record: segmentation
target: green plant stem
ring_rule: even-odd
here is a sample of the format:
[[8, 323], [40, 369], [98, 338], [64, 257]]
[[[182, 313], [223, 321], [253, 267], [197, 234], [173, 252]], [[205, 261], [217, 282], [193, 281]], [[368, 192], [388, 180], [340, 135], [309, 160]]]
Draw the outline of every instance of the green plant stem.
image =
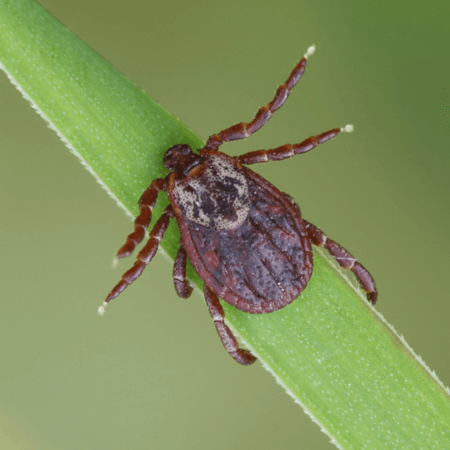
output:
[[[450, 410], [449, 393], [430, 370], [418, 359], [404, 341], [366, 301], [364, 296], [326, 254], [315, 249], [315, 267], [310, 283], [299, 299], [280, 311], [260, 316], [243, 313], [225, 304], [228, 323], [262, 363], [325, 431], [340, 449], [449, 449], [450, 435]], [[0, 0], [0, 65], [16, 86], [111, 195], [132, 215], [137, 214], [137, 199], [153, 179], [167, 174], [162, 165], [162, 155], [169, 146], [183, 142], [199, 149], [204, 142], [69, 31], [33, 0]], [[176, 253], [179, 236], [176, 226], [172, 223], [161, 245], [173, 259]], [[158, 201], [154, 216], [158, 216], [168, 200], [164, 193]], [[190, 276], [201, 287], [201, 281], [191, 269]]]

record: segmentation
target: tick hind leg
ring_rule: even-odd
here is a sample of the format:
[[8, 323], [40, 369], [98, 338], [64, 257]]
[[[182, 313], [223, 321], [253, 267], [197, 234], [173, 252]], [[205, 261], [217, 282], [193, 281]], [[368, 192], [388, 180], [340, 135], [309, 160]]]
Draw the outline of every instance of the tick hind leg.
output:
[[279, 86], [276, 92], [274, 99], [269, 103], [259, 109], [252, 121], [247, 123], [243, 122], [237, 124], [223, 130], [217, 134], [210, 136], [204, 149], [209, 150], [217, 150], [225, 142], [237, 140], [245, 138], [258, 131], [285, 102], [289, 96], [290, 92], [300, 79], [304, 72], [306, 67], [306, 59], [315, 52], [315, 47], [311, 46], [294, 69], [285, 83]]
[[354, 273], [363, 290], [367, 292], [367, 298], [372, 304], [376, 303], [378, 293], [373, 279], [369, 272], [347, 251], [341, 246], [332, 240], [329, 239], [320, 229], [309, 222], [303, 220], [306, 226], [306, 229], [313, 244], [327, 249], [335, 260], [345, 269], [350, 270]]
[[190, 286], [187, 280], [186, 273], [187, 255], [183, 244], [180, 239], [180, 247], [175, 260], [173, 271], [173, 276], [175, 288], [178, 296], [182, 298], [188, 298], [191, 294], [193, 290], [192, 286]]
[[251, 365], [256, 359], [249, 351], [238, 348], [238, 343], [231, 331], [224, 321], [225, 314], [217, 296], [210, 288], [204, 285], [204, 293], [206, 302], [211, 316], [214, 321], [215, 326], [221, 340], [225, 348], [232, 357], [239, 363], [243, 365]]
[[122, 279], [111, 291], [99, 309], [99, 313], [103, 314], [108, 303], [115, 298], [128, 286], [136, 280], [153, 258], [157, 251], [159, 244], [163, 237], [168, 227], [170, 218], [175, 217], [171, 206], [169, 205], [157, 221], [151, 231], [148, 242], [138, 254], [134, 266], [122, 275]]

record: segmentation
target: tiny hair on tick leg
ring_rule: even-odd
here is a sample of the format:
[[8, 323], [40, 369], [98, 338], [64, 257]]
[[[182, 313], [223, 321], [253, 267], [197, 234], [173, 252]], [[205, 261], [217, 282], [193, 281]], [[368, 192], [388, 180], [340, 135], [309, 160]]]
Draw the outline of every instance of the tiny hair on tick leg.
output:
[[260, 129], [285, 102], [294, 87], [305, 73], [307, 60], [316, 50], [312, 44], [284, 83], [279, 86], [272, 101], [260, 108], [250, 122], [240, 122], [210, 136], [205, 146], [194, 152], [188, 144], [179, 143], [166, 150], [162, 162], [170, 173], [163, 178], [155, 179], [138, 200], [139, 213], [134, 222], [134, 229], [116, 255], [115, 261], [131, 255], [135, 248], [144, 238], [151, 222], [153, 209], [160, 191], [167, 192], [170, 202], [149, 233], [147, 242], [137, 256], [134, 266], [123, 274], [118, 284], [114, 287], [98, 310], [102, 316], [106, 306], [139, 276], [154, 257], [171, 219], [176, 219], [181, 237], [173, 272], [175, 291], [182, 299], [190, 296], [192, 288], [186, 277], [186, 267], [188, 259], [204, 284], [205, 300], [223, 346], [238, 363], [250, 366], [256, 359], [249, 351], [239, 348], [238, 342], [225, 322], [225, 313], [220, 303], [219, 298], [247, 314], [265, 314], [281, 309], [299, 297], [309, 282], [313, 268], [312, 245], [324, 247], [343, 269], [352, 271], [373, 305], [377, 299], [377, 290], [372, 276], [347, 250], [329, 238], [317, 227], [303, 218], [300, 209], [293, 199], [246, 166], [259, 163], [282, 160], [308, 152], [344, 132], [353, 132], [353, 124], [311, 136], [296, 144], [286, 144], [273, 149], [262, 149], [231, 157], [219, 150], [224, 143], [247, 138]]

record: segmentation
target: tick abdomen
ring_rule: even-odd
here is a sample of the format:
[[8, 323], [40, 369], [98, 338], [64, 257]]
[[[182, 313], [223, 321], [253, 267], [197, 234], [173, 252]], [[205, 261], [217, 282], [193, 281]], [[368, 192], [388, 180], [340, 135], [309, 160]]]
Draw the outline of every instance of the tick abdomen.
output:
[[242, 171], [246, 185], [246, 197], [249, 205], [245, 219], [236, 227], [228, 229], [214, 229], [204, 226], [197, 221], [179, 220], [180, 228], [187, 230], [187, 234], [182, 233], [188, 255], [194, 266], [209, 287], [213, 289], [221, 298], [243, 310], [259, 313], [269, 312], [278, 309], [294, 300], [305, 287], [311, 275], [312, 263], [311, 247], [301, 220], [300, 212], [290, 199], [249, 169], [243, 167]]

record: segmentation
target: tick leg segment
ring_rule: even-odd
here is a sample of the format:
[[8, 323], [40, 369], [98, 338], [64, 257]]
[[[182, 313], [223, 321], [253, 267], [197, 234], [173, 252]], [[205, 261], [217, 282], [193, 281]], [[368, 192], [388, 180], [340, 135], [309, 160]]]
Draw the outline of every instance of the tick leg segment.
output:
[[276, 92], [274, 99], [266, 105], [260, 108], [251, 122], [246, 123], [242, 122], [225, 129], [217, 134], [210, 136], [204, 149], [209, 150], [217, 150], [225, 142], [242, 139], [248, 137], [257, 131], [270, 119], [274, 112], [280, 108], [284, 104], [293, 88], [300, 79], [304, 72], [306, 67], [306, 61], [308, 57], [314, 53], [316, 47], [312, 46], [308, 48], [307, 52], [294, 69], [285, 83], [279, 86]]
[[326, 235], [317, 227], [303, 219], [309, 236], [313, 244], [327, 249], [340, 266], [347, 270], [351, 270], [355, 275], [361, 286], [367, 293], [368, 300], [373, 304], [376, 303], [378, 293], [373, 279], [369, 272], [347, 251], [341, 246], [332, 240], [328, 239]]
[[189, 284], [186, 278], [186, 271], [187, 257], [185, 249], [183, 244], [180, 239], [180, 247], [175, 260], [173, 271], [173, 276], [175, 288], [178, 296], [182, 298], [187, 298], [191, 295], [193, 288]]
[[277, 148], [268, 150], [256, 150], [237, 157], [237, 160], [242, 164], [249, 165], [253, 164], [287, 159], [299, 154], [305, 153], [313, 149], [319, 145], [337, 136], [340, 132], [345, 131], [349, 132], [353, 130], [352, 125], [348, 125], [343, 128], [336, 128], [323, 133], [319, 135], [310, 137], [298, 144], [287, 144]]
[[121, 281], [114, 287], [105, 300], [103, 304], [99, 309], [99, 313], [103, 314], [106, 306], [110, 301], [118, 296], [125, 288], [136, 280], [153, 258], [164, 235], [168, 227], [170, 218], [175, 217], [171, 206], [169, 205], [164, 211], [152, 229], [147, 243], [138, 254], [134, 266], [122, 275]]
[[243, 365], [251, 365], [256, 359], [249, 351], [238, 348], [238, 343], [231, 331], [224, 321], [225, 314], [217, 296], [210, 288], [204, 285], [204, 293], [206, 302], [211, 316], [214, 321], [215, 326], [221, 340], [225, 348], [232, 357], [239, 363]]
[[143, 240], [146, 231], [151, 222], [152, 212], [156, 202], [159, 192], [167, 189], [167, 181], [165, 177], [164, 179], [155, 179], [149, 187], [143, 193], [138, 202], [140, 212], [134, 222], [134, 232], [128, 235], [126, 242], [118, 251], [116, 255], [116, 258], [128, 257], [139, 243]]

